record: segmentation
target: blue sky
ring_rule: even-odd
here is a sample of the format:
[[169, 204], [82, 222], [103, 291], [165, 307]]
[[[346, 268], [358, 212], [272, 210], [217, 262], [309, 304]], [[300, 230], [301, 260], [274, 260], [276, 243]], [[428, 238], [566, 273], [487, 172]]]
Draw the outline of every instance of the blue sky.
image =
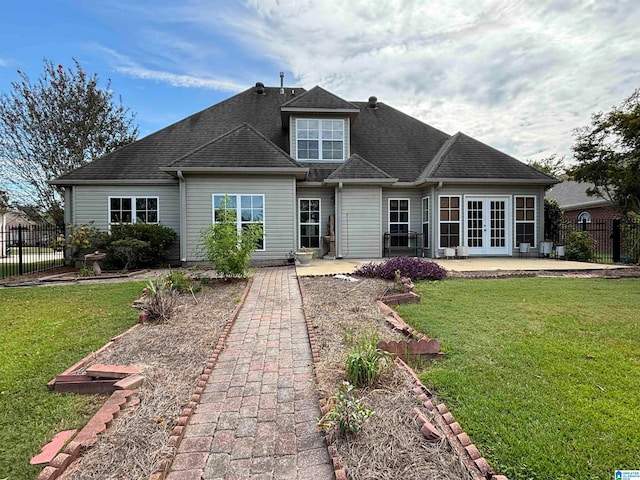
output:
[[83, 0], [18, 1], [0, 9], [0, 92], [8, 92], [20, 68], [34, 80], [41, 76], [44, 57], [57, 64], [70, 65], [74, 56], [88, 73], [97, 73], [103, 86], [111, 78], [112, 89], [136, 115], [142, 137], [262, 81], [269, 86], [279, 86], [279, 71], [285, 71], [285, 85], [310, 88], [317, 84], [349, 100], [365, 101], [370, 95], [448, 133], [463, 132], [523, 160], [541, 158], [551, 154], [570, 155], [574, 129], [588, 124], [591, 113], [608, 110], [640, 87], [640, 1], [634, 0], [351, 0], [347, 1], [273, 0], [223, 1]]

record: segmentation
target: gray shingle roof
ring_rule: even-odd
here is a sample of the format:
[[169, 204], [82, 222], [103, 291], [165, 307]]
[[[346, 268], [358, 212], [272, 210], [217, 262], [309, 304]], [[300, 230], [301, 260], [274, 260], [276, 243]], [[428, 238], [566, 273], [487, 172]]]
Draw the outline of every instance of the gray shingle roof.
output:
[[374, 179], [381, 180], [395, 180], [395, 179], [379, 168], [368, 162], [357, 154], [352, 154], [348, 159], [328, 176], [327, 179], [334, 180]]
[[[280, 106], [295, 96], [291, 94], [292, 88], [286, 88], [284, 94], [279, 94], [279, 88], [267, 87], [262, 95], [256, 94], [256, 89], [252, 87], [224, 101], [192, 115], [80, 168], [60, 177], [61, 183], [73, 183], [77, 181], [116, 180], [170, 180], [174, 177], [160, 169], [215, 138], [220, 136], [242, 123], [249, 123], [264, 136], [284, 151], [289, 151], [288, 133], [281, 128]], [[301, 94], [305, 89], [295, 88], [296, 94]]]
[[565, 181], [555, 185], [546, 192], [545, 196], [556, 200], [562, 209], [573, 208], [582, 208], [605, 205], [611, 205], [608, 201], [599, 197], [587, 195], [586, 190], [595, 186], [590, 183], [585, 183], [573, 181]]
[[208, 142], [170, 164], [171, 169], [190, 168], [230, 167], [239, 168], [249, 167], [260, 168], [303, 168], [302, 166], [248, 123], [243, 123], [228, 132]]
[[420, 175], [419, 179], [491, 179], [528, 180], [536, 182], [554, 183], [555, 179], [527, 165], [512, 157], [462, 133], [458, 132], [446, 142], [442, 146], [430, 163]]
[[[501, 152], [461, 133], [451, 136], [381, 102], [373, 108], [366, 102], [349, 102], [319, 87], [308, 90], [287, 87], [282, 95], [278, 87], [266, 87], [263, 94], [258, 94], [255, 88], [251, 88], [135, 142], [57, 179], [54, 183], [65, 184], [98, 181], [172, 181], [171, 168], [189, 165], [203, 168], [207, 166], [233, 168], [259, 165], [301, 167], [310, 169], [306, 180], [317, 182], [343, 175], [353, 179], [360, 174], [370, 176], [375, 170], [404, 183], [437, 178], [458, 179], [506, 179], [553, 184], [553, 179]], [[351, 118], [350, 151], [354, 159], [346, 164], [311, 162], [296, 163], [289, 155], [289, 132], [283, 119], [291, 112], [283, 112], [283, 108], [299, 108], [317, 112], [341, 110]]]
[[299, 108], [319, 110], [358, 110], [358, 107], [336, 95], [318, 86], [316, 86], [311, 89], [301, 94], [296, 96], [281, 106], [283, 109], [290, 108]]

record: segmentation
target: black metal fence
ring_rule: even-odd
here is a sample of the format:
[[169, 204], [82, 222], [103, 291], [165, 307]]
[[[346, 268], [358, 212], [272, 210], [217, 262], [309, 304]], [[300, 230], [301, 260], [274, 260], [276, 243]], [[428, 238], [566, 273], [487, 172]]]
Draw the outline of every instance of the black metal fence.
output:
[[593, 242], [595, 254], [592, 260], [599, 263], [638, 263], [640, 256], [640, 221], [636, 220], [608, 219], [593, 219], [589, 222], [565, 221], [555, 242], [567, 245], [572, 231], [583, 231], [588, 233]]
[[18, 275], [44, 271], [65, 265], [63, 244], [64, 238], [64, 227], [46, 224], [42, 225], [16, 225], [3, 227], [0, 224], [0, 279]]

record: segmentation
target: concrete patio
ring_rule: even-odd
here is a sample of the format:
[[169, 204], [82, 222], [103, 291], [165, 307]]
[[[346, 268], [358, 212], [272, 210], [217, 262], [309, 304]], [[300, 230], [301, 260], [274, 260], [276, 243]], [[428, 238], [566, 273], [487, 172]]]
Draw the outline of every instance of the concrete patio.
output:
[[[599, 270], [622, 269], [629, 267], [616, 264], [604, 264], [580, 262], [545, 258], [493, 257], [478, 257], [465, 259], [426, 259], [436, 262], [448, 271], [455, 272], [496, 271], [569, 271]], [[346, 274], [351, 274], [363, 263], [383, 261], [387, 259], [340, 259], [332, 260], [314, 259], [309, 266], [296, 266], [297, 276], [312, 276]]]

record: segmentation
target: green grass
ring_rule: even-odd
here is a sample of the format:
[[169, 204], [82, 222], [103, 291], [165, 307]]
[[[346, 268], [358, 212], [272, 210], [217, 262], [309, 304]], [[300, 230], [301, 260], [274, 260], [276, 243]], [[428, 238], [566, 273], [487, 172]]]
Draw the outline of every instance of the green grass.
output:
[[130, 282], [96, 285], [51, 286], [32, 288], [0, 288], [0, 452], [0, 478], [32, 480], [42, 468], [29, 466], [28, 461], [59, 430], [82, 427], [103, 401], [103, 397], [51, 393], [46, 388], [47, 382], [92, 351], [103, 345], [113, 337], [136, 323], [137, 312], [129, 305], [139, 294], [144, 284]]
[[421, 304], [398, 307], [399, 314], [416, 328], [440, 341], [447, 358], [433, 363], [419, 374], [423, 382], [436, 391], [495, 470], [513, 480], [526, 479], [612, 479], [616, 469], [640, 469], [640, 279], [606, 280], [602, 279], [525, 278], [493, 280], [453, 280], [419, 284], [417, 289], [422, 296]]

